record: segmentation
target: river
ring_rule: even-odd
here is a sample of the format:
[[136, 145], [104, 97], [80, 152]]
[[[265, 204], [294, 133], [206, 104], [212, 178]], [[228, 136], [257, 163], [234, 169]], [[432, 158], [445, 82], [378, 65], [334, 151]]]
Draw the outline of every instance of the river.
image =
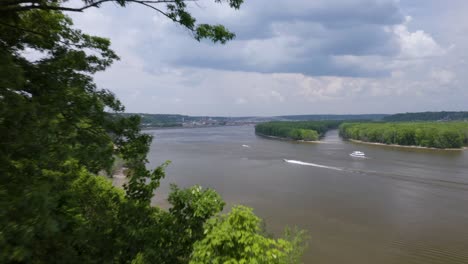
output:
[[[173, 161], [167, 170], [167, 175], [154, 199], [155, 204], [165, 207], [169, 183], [175, 183], [182, 187], [198, 184], [216, 189], [229, 205], [242, 204], [253, 207], [256, 213], [266, 221], [268, 230], [280, 234], [285, 226], [297, 226], [308, 231], [310, 236], [309, 247], [304, 256], [305, 263], [345, 263], [350, 264], [379, 263], [468, 264], [468, 151], [452, 151], [413, 149], [368, 145], [342, 141], [336, 131], [330, 131], [320, 143], [299, 143], [269, 139], [256, 136], [252, 126], [188, 129], [148, 130], [155, 137], [149, 155], [149, 167], [153, 168], [166, 160]], [[357, 149], [366, 153], [367, 159], [352, 158], [348, 154]], [[289, 163], [282, 159], [297, 161]]]

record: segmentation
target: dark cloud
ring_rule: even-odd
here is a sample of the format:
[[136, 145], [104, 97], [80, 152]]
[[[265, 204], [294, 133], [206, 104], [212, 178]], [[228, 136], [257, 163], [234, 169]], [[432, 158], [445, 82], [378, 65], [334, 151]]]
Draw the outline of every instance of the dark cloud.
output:
[[[337, 56], [349, 55], [356, 56], [396, 56], [400, 50], [395, 34], [389, 28], [405, 21], [396, 1], [391, 0], [303, 1], [294, 0], [288, 1], [255, 0], [246, 2], [238, 16], [227, 16], [222, 22], [237, 34], [237, 39], [225, 46], [221, 47], [205, 43], [198, 45], [180, 39], [180, 34], [171, 31], [167, 37], [158, 43], [166, 53], [154, 53], [156, 59], [175, 66], [184, 66], [231, 70], [252, 71], [265, 73], [284, 72], [294, 72], [312, 75], [373, 76], [385, 75], [384, 69], [369, 69], [362, 67], [339, 65], [333, 58]], [[200, 22], [218, 23], [219, 17], [207, 17], [201, 12]], [[143, 52], [148, 56], [147, 48]]]

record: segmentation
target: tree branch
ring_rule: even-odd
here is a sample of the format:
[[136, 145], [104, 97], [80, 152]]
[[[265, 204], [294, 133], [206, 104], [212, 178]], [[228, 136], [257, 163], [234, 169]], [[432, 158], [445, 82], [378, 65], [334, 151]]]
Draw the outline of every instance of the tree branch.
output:
[[[140, 4], [153, 10], [161, 14], [172, 21], [186, 28], [193, 33], [195, 32], [195, 28], [191, 25], [189, 25], [180, 20], [177, 16], [158, 7], [155, 5], [162, 4], [166, 4], [182, 2], [196, 2], [199, 0], [126, 0], [122, 3], [121, 1], [117, 0], [98, 0], [94, 2], [91, 2], [87, 5], [80, 7], [75, 8], [57, 5], [53, 5], [41, 4], [41, 0], [0, 0], [5, 2], [1, 2], [0, 7], [0, 14], [3, 12], [11, 12], [16, 13], [23, 12], [31, 10], [48, 10], [59, 11], [78, 12], [82, 12], [90, 8], [94, 7], [98, 7], [102, 4], [108, 2], [113, 2], [118, 4], [123, 5], [130, 3]], [[4, 24], [6, 26], [14, 27], [15, 26]], [[16, 27], [18, 29], [26, 31], [27, 30]], [[37, 34], [37, 32], [29, 32], [33, 33]], [[29, 5], [19, 5], [22, 4], [27, 4]]]
[[[93, 7], [97, 7], [101, 4], [105, 2], [117, 2], [117, 0], [102, 0], [91, 3], [91, 4], [76, 8], [52, 5], [41, 5], [38, 0], [8, 0], [5, 2], [0, 3], [0, 12], [22, 12], [34, 9], [45, 10], [69, 11], [72, 12], [82, 12], [87, 9]], [[155, 7], [150, 4], [173, 3], [177, 2], [177, 0], [127, 0], [124, 2], [132, 3], [136, 3], [144, 5], [153, 9], [167, 16], [167, 14]], [[184, 0], [184, 2], [195, 2], [198, 0]], [[18, 4], [25, 4], [28, 3], [31, 5], [22, 6]]]
[[[43, 37], [47, 38], [48, 36], [42, 33], [24, 28], [8, 24], [0, 22], [0, 25], [12, 28], [18, 30], [33, 34]], [[61, 40], [57, 40], [58, 42], [63, 44], [67, 46], [74, 46], [78, 48], [80, 48], [82, 47], [78, 44], [70, 42], [63, 41]]]
[[0, 2], [0, 6], [4, 6], [17, 5], [27, 3], [39, 3], [39, 0], [2, 0], [4, 1]]

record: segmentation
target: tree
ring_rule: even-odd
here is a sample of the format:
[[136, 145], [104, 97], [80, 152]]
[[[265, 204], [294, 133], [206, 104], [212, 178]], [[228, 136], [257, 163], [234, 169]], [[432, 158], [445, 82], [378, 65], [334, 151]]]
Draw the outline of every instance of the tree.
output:
[[[98, 89], [93, 81], [93, 74], [106, 68], [119, 58], [111, 49], [109, 39], [88, 35], [73, 27], [72, 20], [62, 12], [79, 12], [109, 2], [114, 2], [120, 5], [139, 4], [149, 7], [188, 29], [198, 41], [204, 38], [223, 44], [235, 35], [220, 25], [198, 25], [186, 8], [187, 1], [132, 1], [128, 0], [106, 1], [85, 0], [82, 9], [66, 7], [67, 1], [55, 0], [5, 0], [0, 3], [0, 139], [0, 249], [0, 263], [188, 263], [193, 243], [206, 235], [201, 230], [202, 223], [220, 211], [223, 203], [213, 190], [202, 190], [197, 187], [183, 191], [175, 188], [170, 197], [173, 207], [169, 212], [150, 205], [150, 201], [161, 179], [165, 177], [166, 163], [152, 171], [146, 169], [146, 157], [152, 137], [140, 131], [140, 118], [112, 114], [123, 112], [124, 107], [110, 91]], [[110, 170], [116, 155], [125, 160], [129, 169], [129, 180], [124, 192], [114, 187], [105, 179], [96, 175], [100, 170]], [[232, 8], [240, 8], [241, 0], [226, 1]], [[35, 60], [25, 56], [27, 50], [40, 55]]]
[[261, 220], [253, 214], [252, 209], [241, 206], [237, 206], [227, 215], [210, 219], [205, 226], [206, 237], [195, 243], [193, 254], [190, 264], [219, 263], [233, 263], [284, 264], [290, 264], [299, 263], [300, 259], [296, 258], [294, 252], [300, 248], [302, 244], [303, 234], [294, 237], [301, 237], [294, 244], [284, 239], [274, 239], [266, 237], [262, 235], [260, 226]]
[[[80, 176], [81, 167], [90, 172], [96, 172], [102, 169], [108, 169], [112, 163], [114, 150], [113, 143], [125, 137], [125, 133], [119, 133], [117, 128], [119, 124], [110, 119], [104, 109], [107, 107], [117, 112], [124, 109], [109, 91], [97, 89], [92, 81], [91, 74], [108, 66], [118, 57], [109, 48], [110, 41], [97, 37], [89, 36], [71, 28], [71, 20], [59, 12], [36, 10], [18, 14], [10, 13], [0, 18], [0, 56], [5, 59], [0, 61], [1, 73], [5, 68], [10, 74], [2, 79], [0, 85], [0, 136], [2, 140], [0, 152], [0, 200], [2, 211], [0, 219], [2, 228], [0, 243], [2, 249], [2, 263], [27, 261], [55, 256], [58, 263], [62, 258], [52, 252], [68, 252], [72, 256], [77, 255], [77, 249], [73, 250], [72, 239], [67, 235], [72, 228], [75, 217], [71, 215], [69, 205], [73, 182]], [[37, 61], [31, 61], [23, 56], [26, 48], [43, 53], [44, 57]], [[137, 123], [129, 121], [126, 130], [137, 129]], [[118, 146], [122, 148], [135, 143], [127, 141]], [[93, 54], [87, 54], [80, 49], [92, 49]], [[146, 136], [135, 133], [134, 138], [146, 138]]]

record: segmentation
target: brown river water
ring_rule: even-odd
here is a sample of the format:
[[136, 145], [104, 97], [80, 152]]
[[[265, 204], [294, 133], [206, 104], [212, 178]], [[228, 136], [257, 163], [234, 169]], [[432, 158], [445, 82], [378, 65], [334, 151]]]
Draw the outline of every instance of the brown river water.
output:
[[[154, 204], [165, 207], [169, 183], [175, 183], [182, 187], [186, 187], [197, 184], [216, 189], [229, 205], [241, 204], [253, 207], [256, 214], [265, 220], [269, 231], [280, 234], [285, 226], [297, 226], [308, 231], [310, 237], [308, 249], [304, 256], [304, 263], [389, 264], [399, 263], [444, 264], [468, 264], [468, 151], [452, 151], [413, 149], [368, 145], [343, 141], [338, 136], [337, 131], [330, 131], [320, 143], [300, 143], [262, 138], [254, 134], [254, 127], [250, 126], [187, 129], [148, 130], [155, 137], [149, 154], [149, 167], [153, 168], [166, 160], [173, 161], [167, 170], [167, 176], [156, 193]], [[357, 150], [366, 153], [367, 159], [353, 158], [348, 155]]]

